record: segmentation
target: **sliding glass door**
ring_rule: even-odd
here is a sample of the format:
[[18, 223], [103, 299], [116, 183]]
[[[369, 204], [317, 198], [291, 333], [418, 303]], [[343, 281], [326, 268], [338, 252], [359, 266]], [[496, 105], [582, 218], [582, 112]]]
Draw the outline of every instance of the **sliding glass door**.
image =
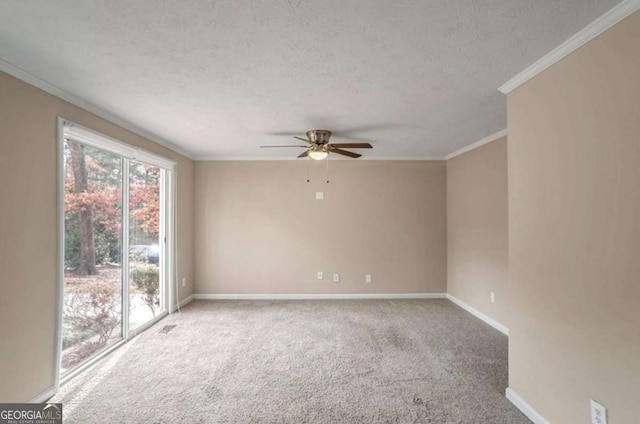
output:
[[63, 331], [61, 368], [63, 372], [74, 368], [104, 349], [123, 339], [122, 316], [122, 298], [123, 294], [122, 279], [122, 159], [116, 155], [68, 139], [64, 144], [64, 203], [65, 207], [64, 226], [64, 272]]
[[63, 287], [61, 308], [60, 373], [63, 377], [72, 373], [160, 319], [167, 313], [171, 259], [170, 207], [172, 163], [132, 148], [75, 125], [63, 125], [61, 149], [63, 223]]
[[161, 168], [135, 161], [129, 161], [129, 286], [129, 330], [134, 331], [152, 320], [161, 313], [165, 311], [162, 279], [164, 260], [161, 250], [161, 225], [162, 220], [160, 207], [161, 201]]

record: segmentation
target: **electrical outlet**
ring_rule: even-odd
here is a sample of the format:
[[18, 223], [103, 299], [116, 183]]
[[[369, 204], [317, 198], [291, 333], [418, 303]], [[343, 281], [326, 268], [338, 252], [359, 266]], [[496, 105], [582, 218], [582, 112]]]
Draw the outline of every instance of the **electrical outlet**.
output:
[[333, 274], [333, 282], [338, 283], [340, 281], [340, 277], [339, 274]]
[[182, 287], [186, 287], [186, 277], [183, 277], [182, 280]]
[[366, 274], [365, 277], [365, 283], [369, 284], [372, 283], [372, 278], [371, 274]]
[[495, 294], [494, 292], [490, 292], [490, 299], [491, 303], [495, 303]]
[[607, 417], [606, 408], [602, 405], [595, 401], [596, 400], [590, 399], [591, 419], [591, 424], [607, 424]]
[[321, 271], [317, 273], [317, 279], [319, 280], [323, 280], [323, 272]]

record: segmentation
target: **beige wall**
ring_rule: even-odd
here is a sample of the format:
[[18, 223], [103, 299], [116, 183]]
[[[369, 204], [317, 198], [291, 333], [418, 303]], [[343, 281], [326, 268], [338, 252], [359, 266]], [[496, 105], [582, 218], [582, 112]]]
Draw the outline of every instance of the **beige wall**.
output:
[[135, 135], [6, 74], [0, 72], [0, 199], [0, 361], [0, 402], [28, 401], [53, 385], [56, 327], [57, 273], [57, 238], [56, 173], [57, 117], [61, 116], [118, 139], [160, 154], [177, 161], [178, 201], [178, 264], [181, 275], [188, 278], [189, 285], [181, 291], [181, 298], [192, 293], [193, 269], [192, 239], [193, 233], [193, 161]]
[[511, 299], [509, 362], [510, 387], [553, 423], [574, 424], [589, 422], [589, 399], [594, 398], [609, 408], [609, 422], [613, 424], [637, 423], [640, 416], [640, 36], [640, 12], [631, 16], [513, 92], [508, 96], [509, 244], [509, 272]]
[[[502, 324], [508, 327], [507, 242], [507, 139], [502, 138], [451, 159], [447, 161], [447, 285], [448, 293]], [[495, 293], [495, 303], [490, 303], [490, 291]]]
[[[446, 171], [444, 161], [330, 161], [330, 184], [324, 183], [326, 162], [298, 161], [254, 161], [250, 162], [197, 162], [195, 200], [196, 244], [196, 293], [387, 293], [446, 292]], [[337, 284], [331, 282], [332, 273], [340, 273], [341, 281]], [[373, 275], [373, 284], [365, 284], [364, 279], [367, 272]], [[317, 270], [326, 273], [323, 282], [316, 279]], [[325, 200], [315, 200], [316, 191], [324, 192]], [[306, 183], [307, 165], [310, 170], [312, 182]]]

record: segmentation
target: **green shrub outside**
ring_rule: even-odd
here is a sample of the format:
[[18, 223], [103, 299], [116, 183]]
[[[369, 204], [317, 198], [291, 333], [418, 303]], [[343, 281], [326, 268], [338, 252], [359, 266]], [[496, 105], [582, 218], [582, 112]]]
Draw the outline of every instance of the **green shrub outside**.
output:
[[131, 281], [135, 288], [142, 294], [144, 302], [151, 310], [154, 317], [155, 317], [155, 309], [156, 305], [159, 305], [159, 266], [152, 264], [133, 264], [131, 270]]

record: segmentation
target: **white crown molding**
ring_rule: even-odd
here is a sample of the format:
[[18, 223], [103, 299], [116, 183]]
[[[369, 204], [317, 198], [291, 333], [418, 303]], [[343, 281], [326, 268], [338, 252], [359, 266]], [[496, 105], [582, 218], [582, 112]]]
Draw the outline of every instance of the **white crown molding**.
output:
[[193, 155], [189, 152], [173, 143], [137, 126], [134, 124], [99, 107], [85, 101], [45, 81], [9, 62], [0, 58], [0, 70], [61, 99], [78, 107], [86, 111], [102, 118], [129, 131], [156, 143], [188, 158], [194, 159]]
[[[401, 156], [390, 156], [388, 157], [362, 157], [361, 160], [370, 161], [441, 161], [445, 160], [444, 156], [413, 157]], [[350, 160], [345, 158], [344, 160]]]
[[551, 423], [547, 420], [537, 411], [523, 399], [518, 395], [511, 389], [507, 388], [505, 393], [508, 400], [513, 404], [525, 415], [535, 424], [549, 424]]
[[[201, 155], [193, 157], [194, 160], [199, 161], [287, 161], [306, 160], [306, 159], [293, 156], [279, 157], [266, 157], [244, 156], [217, 156]], [[445, 157], [393, 157], [395, 156], [387, 157], [368, 157], [364, 156], [354, 160], [361, 161], [440, 161], [445, 160]], [[338, 157], [332, 157], [330, 161], [353, 161], [353, 159]]]
[[451, 301], [460, 307], [478, 318], [496, 329], [501, 332], [508, 336], [509, 332], [507, 327], [486, 315], [474, 308], [457, 298], [449, 294], [445, 296]]
[[505, 94], [509, 93], [573, 52], [613, 26], [639, 9], [640, 9], [640, 0], [626, 0], [614, 7], [557, 47], [500, 87], [499, 91]]
[[200, 161], [294, 161], [299, 159], [295, 156], [279, 157], [265, 157], [243, 156], [228, 156], [206, 155], [195, 155], [193, 160]]
[[348, 293], [342, 294], [249, 294], [239, 293], [237, 294], [194, 294], [192, 298], [200, 300], [313, 300], [336, 299], [446, 299], [446, 293], [377, 293], [355, 294]]
[[507, 128], [497, 132], [460, 149], [453, 152], [445, 156], [444, 159], [448, 160], [467, 152], [499, 139], [507, 136]]

